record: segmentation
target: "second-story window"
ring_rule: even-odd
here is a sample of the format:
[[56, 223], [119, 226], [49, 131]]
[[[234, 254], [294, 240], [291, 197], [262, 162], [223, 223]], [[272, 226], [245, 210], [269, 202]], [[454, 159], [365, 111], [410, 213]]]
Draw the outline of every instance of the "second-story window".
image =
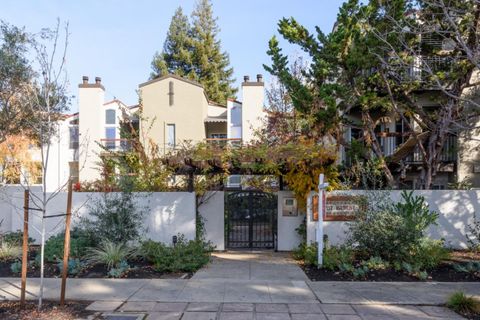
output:
[[115, 110], [106, 110], [105, 113], [105, 122], [106, 124], [110, 124], [112, 125], [116, 124], [116, 114]]
[[77, 126], [71, 126], [73, 127], [69, 127], [69, 149], [78, 149], [79, 145], [79, 130]]
[[105, 131], [106, 141], [105, 147], [110, 150], [113, 149], [115, 149], [116, 129], [115, 127], [107, 127]]

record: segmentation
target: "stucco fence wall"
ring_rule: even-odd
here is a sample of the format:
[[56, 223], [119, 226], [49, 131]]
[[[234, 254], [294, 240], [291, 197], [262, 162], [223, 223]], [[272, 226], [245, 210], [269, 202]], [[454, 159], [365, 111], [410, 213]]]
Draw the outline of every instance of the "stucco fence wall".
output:
[[[138, 207], [144, 214], [142, 238], [171, 244], [173, 235], [181, 233], [188, 239], [195, 239], [195, 194], [186, 192], [158, 192], [153, 193], [138, 193], [135, 198], [138, 203]], [[23, 230], [23, 192], [16, 188], [1, 188], [0, 193], [0, 221], [3, 220], [0, 230], [4, 232], [9, 231]], [[102, 197], [101, 193], [74, 192], [72, 199], [72, 228], [79, 224], [80, 217], [88, 215], [89, 206], [93, 205], [95, 198]], [[67, 201], [67, 192], [61, 192], [49, 202], [46, 215], [52, 215], [65, 213]], [[40, 242], [40, 231], [41, 225], [40, 212], [31, 210], [30, 212], [29, 235], [36, 240], [36, 244]], [[55, 217], [46, 219], [47, 238], [63, 231], [65, 226], [65, 217]], [[30, 200], [30, 207], [35, 207], [34, 200]], [[35, 193], [32, 199], [41, 194]]]
[[[430, 238], [437, 239], [445, 239], [445, 243], [447, 247], [463, 249], [468, 247], [466, 236], [468, 232], [468, 225], [474, 222], [475, 212], [477, 213], [477, 218], [480, 218], [480, 190], [416, 190], [413, 194], [423, 196], [428, 204], [430, 209], [439, 213], [439, 217], [436, 225], [429, 227], [427, 234]], [[345, 241], [348, 228], [348, 222], [330, 221], [326, 221], [323, 226], [324, 230], [324, 234], [328, 235], [329, 243], [335, 245], [341, 244]], [[311, 214], [307, 214], [307, 242], [315, 242], [315, 228], [316, 222], [312, 221]], [[328, 193], [328, 195], [359, 195], [365, 192], [360, 191], [337, 191]], [[401, 200], [401, 191], [390, 191], [389, 195], [392, 200], [396, 202]]]
[[[180, 233], [185, 235], [187, 239], [194, 239], [196, 227], [195, 218], [195, 194], [186, 192], [162, 192], [158, 193], [142, 193], [137, 195], [138, 206], [144, 213], [143, 233], [142, 238], [160, 241], [171, 245], [173, 235]], [[438, 191], [416, 191], [414, 193], [425, 197], [431, 209], [436, 211], [440, 214], [437, 226], [432, 226], [428, 231], [429, 236], [436, 239], [444, 238], [447, 245], [456, 248], [467, 248], [466, 236], [468, 224], [474, 222], [474, 212], [480, 213], [480, 191]], [[205, 229], [205, 238], [216, 246], [217, 250], [225, 250], [224, 192], [217, 191], [207, 195], [208, 201], [199, 206], [198, 210], [203, 218]], [[23, 191], [18, 188], [1, 188], [0, 193], [0, 231], [14, 231], [23, 229]], [[297, 216], [283, 216], [282, 211], [283, 198], [294, 196], [288, 191], [279, 191], [278, 195], [277, 236], [277, 247], [279, 251], [290, 251], [297, 247], [301, 240], [295, 229], [300, 225], [305, 217], [304, 213], [300, 212]], [[73, 193], [73, 215], [72, 226], [78, 225], [80, 217], [88, 214], [89, 207], [97, 197], [101, 197], [102, 193]], [[328, 237], [331, 244], [342, 244], [346, 238], [347, 222], [328, 221], [324, 223], [324, 232]], [[50, 202], [48, 210], [49, 215], [64, 213], [66, 208], [67, 193], [60, 193]], [[48, 237], [64, 230], [64, 217], [47, 218], [47, 225]], [[40, 237], [39, 231], [41, 222], [38, 212], [31, 211], [30, 216], [31, 226], [29, 235], [39, 243]], [[307, 242], [315, 242], [315, 222], [311, 221], [311, 215], [307, 213]], [[401, 191], [391, 191], [390, 196], [393, 201], [401, 200]], [[362, 194], [361, 190], [360, 191], [334, 192], [328, 194]]]

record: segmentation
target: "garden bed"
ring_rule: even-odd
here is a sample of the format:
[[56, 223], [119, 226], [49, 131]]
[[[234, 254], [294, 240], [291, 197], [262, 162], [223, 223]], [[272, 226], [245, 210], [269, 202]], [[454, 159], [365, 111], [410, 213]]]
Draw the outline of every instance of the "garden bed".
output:
[[27, 302], [25, 308], [21, 309], [18, 301], [5, 301], [0, 303], [0, 318], [6, 320], [62, 320], [81, 319], [85, 319], [94, 314], [94, 311], [88, 311], [84, 309], [92, 302], [80, 301], [68, 301], [64, 307], [60, 307], [57, 302], [44, 301], [42, 311], [38, 312], [37, 309], [37, 301], [31, 301]]
[[[152, 264], [142, 259], [134, 259], [128, 261], [130, 268], [120, 278], [127, 278], [138, 279], [142, 278], [147, 279], [189, 279], [195, 273], [191, 272], [157, 272]], [[108, 268], [103, 264], [91, 264], [85, 266], [77, 275], [69, 275], [69, 278], [108, 278]], [[30, 262], [27, 271], [27, 278], [33, 278], [40, 277], [40, 267], [36, 264], [32, 264], [32, 262], [38, 253], [38, 248], [32, 246], [30, 250], [29, 257]], [[20, 277], [20, 273], [12, 272], [11, 267], [12, 263], [19, 260], [7, 260], [5, 261], [0, 261], [0, 277]], [[44, 276], [48, 278], [56, 278], [61, 277], [61, 271], [58, 263], [45, 262]]]
[[464, 264], [471, 262], [480, 261], [480, 253], [465, 251], [452, 251], [450, 260], [443, 262], [435, 268], [428, 271], [428, 276], [426, 280], [422, 280], [417, 277], [402, 270], [397, 271], [393, 268], [388, 268], [376, 270], [369, 270], [364, 277], [355, 277], [352, 273], [344, 272], [337, 270], [320, 269], [313, 265], [306, 265], [300, 261], [300, 266], [304, 271], [311, 281], [361, 281], [406, 282], [431, 281], [446, 282], [480, 282], [480, 272], [460, 272], [454, 269], [454, 264]]

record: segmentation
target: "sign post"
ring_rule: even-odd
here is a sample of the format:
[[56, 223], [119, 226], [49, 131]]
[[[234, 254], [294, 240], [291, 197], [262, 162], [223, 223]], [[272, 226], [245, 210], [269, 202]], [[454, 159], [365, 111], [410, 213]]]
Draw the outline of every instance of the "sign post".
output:
[[318, 219], [316, 233], [316, 238], [318, 245], [318, 269], [323, 265], [323, 251], [324, 247], [323, 236], [323, 222], [325, 198], [325, 190], [327, 186], [328, 188], [328, 183], [324, 182], [324, 175], [323, 173], [319, 175], [318, 196]]

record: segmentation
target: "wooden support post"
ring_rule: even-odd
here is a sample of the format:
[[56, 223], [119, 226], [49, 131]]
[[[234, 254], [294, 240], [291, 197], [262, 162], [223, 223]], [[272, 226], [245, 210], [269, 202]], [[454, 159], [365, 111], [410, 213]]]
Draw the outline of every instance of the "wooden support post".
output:
[[194, 186], [194, 175], [193, 171], [188, 173], [188, 192], [193, 192], [195, 191]]
[[23, 237], [22, 256], [22, 260], [21, 283], [21, 293], [20, 304], [22, 308], [25, 306], [26, 282], [27, 273], [28, 257], [28, 231], [29, 209], [29, 190], [24, 190], [24, 224]]
[[61, 290], [60, 305], [63, 306], [65, 302], [66, 281], [68, 273], [69, 249], [70, 251], [70, 228], [71, 218], [72, 196], [72, 182], [70, 179], [68, 186], [67, 204], [65, 232], [64, 249], [63, 265], [62, 276]]

